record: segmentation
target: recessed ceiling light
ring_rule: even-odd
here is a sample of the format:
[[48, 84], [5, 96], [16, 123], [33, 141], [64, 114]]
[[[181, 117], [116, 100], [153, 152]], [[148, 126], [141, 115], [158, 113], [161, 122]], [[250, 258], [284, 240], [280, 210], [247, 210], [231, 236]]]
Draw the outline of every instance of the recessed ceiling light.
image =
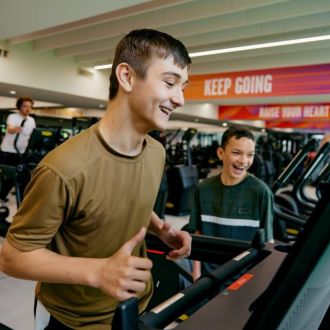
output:
[[112, 67], [112, 64], [106, 64], [104, 65], [100, 65], [94, 66], [95, 71], [96, 70], [99, 70], [108, 69]]
[[12, 90], [10, 90], [9, 93], [13, 95], [17, 94], [16, 93], [16, 91]]
[[101, 108], [104, 108], [104, 104], [99, 104], [100, 109]]
[[[197, 57], [213, 55], [228, 53], [244, 51], [255, 49], [269, 48], [274, 47], [283, 46], [306, 43], [330, 40], [330, 35], [324, 35], [320, 36], [309, 37], [294, 39], [278, 41], [257, 44], [247, 45], [235, 47], [218, 49], [189, 53], [190, 58]], [[112, 64], [106, 64], [94, 66], [94, 69], [97, 70], [108, 69], [112, 67]]]
[[274, 47], [283, 46], [306, 43], [321, 41], [330, 40], [330, 35], [325, 35], [319, 36], [310, 37], [295, 39], [278, 41], [265, 43], [255, 44], [235, 47], [219, 49], [189, 53], [190, 57], [198, 57], [212, 55], [244, 51], [255, 49], [269, 48]]
[[223, 125], [221, 126], [227, 127], [229, 125], [225, 122], [221, 124]]

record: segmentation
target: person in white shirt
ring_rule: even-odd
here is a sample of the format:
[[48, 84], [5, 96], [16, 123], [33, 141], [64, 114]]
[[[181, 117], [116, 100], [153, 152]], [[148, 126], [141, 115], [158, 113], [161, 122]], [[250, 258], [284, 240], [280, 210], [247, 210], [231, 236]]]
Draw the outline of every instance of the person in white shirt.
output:
[[[17, 165], [20, 161], [20, 156], [25, 153], [31, 135], [36, 126], [34, 118], [29, 115], [31, 111], [34, 102], [28, 95], [17, 98], [16, 107], [19, 111], [16, 113], [10, 114], [7, 119], [7, 124], [6, 133], [1, 144], [1, 162], [10, 165]], [[6, 202], [8, 193], [14, 185], [14, 182], [13, 178], [7, 177], [1, 180], [0, 200]]]
[[[18, 148], [19, 153], [23, 154], [27, 148], [30, 137], [36, 125], [34, 118], [29, 115], [31, 111], [33, 105], [33, 101], [30, 97], [26, 96], [17, 99], [16, 106], [19, 111], [18, 113], [14, 113], [9, 115], [7, 119], [7, 128], [6, 133], [1, 144], [1, 151], [11, 153], [17, 153]], [[16, 137], [17, 139], [16, 145], [17, 149], [15, 147], [15, 141]]]

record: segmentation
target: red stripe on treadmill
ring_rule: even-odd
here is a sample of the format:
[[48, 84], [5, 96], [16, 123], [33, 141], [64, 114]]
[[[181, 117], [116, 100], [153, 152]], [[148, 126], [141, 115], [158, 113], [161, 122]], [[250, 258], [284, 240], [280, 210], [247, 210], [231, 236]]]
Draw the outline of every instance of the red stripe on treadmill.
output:
[[238, 290], [241, 286], [245, 285], [254, 275], [246, 273], [247, 274], [242, 275], [239, 279], [232, 283], [227, 289], [230, 290], [234, 291]]
[[147, 252], [150, 253], [164, 255], [165, 253], [166, 252], [155, 250], [147, 249]]

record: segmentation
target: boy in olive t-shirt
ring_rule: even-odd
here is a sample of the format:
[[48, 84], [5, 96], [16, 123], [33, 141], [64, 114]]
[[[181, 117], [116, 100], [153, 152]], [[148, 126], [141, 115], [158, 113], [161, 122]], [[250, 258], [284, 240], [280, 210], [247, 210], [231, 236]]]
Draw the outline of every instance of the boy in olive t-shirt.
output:
[[139, 298], [140, 312], [144, 309], [152, 292], [150, 276], [151, 262], [146, 256], [144, 238], [147, 228], [174, 249], [169, 255], [172, 260], [190, 255], [191, 236], [186, 232], [174, 230], [166, 223], [160, 220], [152, 210], [155, 202], [164, 165], [165, 151], [159, 143], [146, 134], [153, 129], [165, 129], [170, 115], [174, 110], [184, 104], [183, 90], [187, 84], [189, 67], [191, 62], [187, 51], [181, 42], [166, 34], [155, 30], [143, 29], [133, 31], [124, 37], [117, 46], [110, 79], [110, 93], [108, 107], [99, 123], [64, 143], [45, 157], [36, 169], [26, 191], [25, 197], [6, 238], [0, 256], [1, 270], [12, 276], [39, 281], [36, 290], [37, 302], [36, 329], [70, 329], [109, 330], [117, 302], [135, 296]]
[[[266, 241], [273, 241], [273, 194], [267, 185], [257, 178], [247, 172], [253, 161], [255, 149], [255, 144], [253, 135], [248, 129], [231, 126], [223, 134], [221, 146], [217, 151], [218, 158], [223, 161], [223, 169], [219, 175], [209, 178], [201, 182], [196, 189], [195, 200], [191, 212], [189, 224], [189, 229], [199, 234], [233, 239], [246, 240], [251, 240], [259, 227], [265, 230]], [[201, 276], [201, 263], [198, 261], [193, 261], [193, 278], [196, 279]], [[215, 266], [210, 264], [204, 263], [203, 265], [206, 271], [212, 271]]]

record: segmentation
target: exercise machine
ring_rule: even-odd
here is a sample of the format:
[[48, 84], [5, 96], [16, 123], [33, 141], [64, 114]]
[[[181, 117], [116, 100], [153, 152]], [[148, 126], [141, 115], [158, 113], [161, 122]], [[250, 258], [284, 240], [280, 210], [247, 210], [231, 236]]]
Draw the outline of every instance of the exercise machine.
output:
[[[204, 328], [210, 330], [227, 329], [225, 330], [252, 329], [256, 330], [267, 329], [326, 329], [329, 318], [330, 290], [330, 280], [328, 275], [330, 270], [330, 205], [328, 199], [330, 192], [330, 184], [327, 184], [325, 191], [304, 228], [294, 245], [282, 253], [283, 247], [271, 245], [265, 246], [264, 251], [268, 251], [261, 260], [257, 258], [257, 263], [237, 280], [220, 292], [212, 299], [183, 322], [177, 325], [176, 330], [199, 330]], [[215, 291], [218, 287], [230, 264], [225, 264], [209, 277], [202, 278], [192, 285], [189, 290], [184, 290], [138, 318], [137, 312], [137, 300], [133, 298], [119, 305], [114, 318], [112, 328], [116, 330], [153, 329], [162, 329], [176, 318], [182, 311], [181, 305], [187, 306], [188, 302], [197, 300], [195, 291], [200, 289], [204, 294], [199, 293], [198, 297], [207, 296], [209, 290]], [[246, 255], [234, 258], [232, 262], [244, 260]], [[208, 286], [203, 290], [206, 281], [212, 283], [212, 289]]]

